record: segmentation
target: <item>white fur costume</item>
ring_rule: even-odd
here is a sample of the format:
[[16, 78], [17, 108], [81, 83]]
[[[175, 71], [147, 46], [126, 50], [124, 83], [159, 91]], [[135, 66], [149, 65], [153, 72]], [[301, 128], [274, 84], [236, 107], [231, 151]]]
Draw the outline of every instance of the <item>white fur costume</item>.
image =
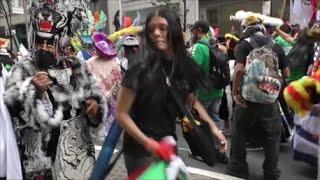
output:
[[[13, 67], [12, 75], [8, 80], [6, 87], [5, 101], [13, 117], [13, 123], [22, 156], [22, 163], [25, 170], [25, 174], [26, 178], [32, 178], [36, 175], [52, 176], [56, 179], [87, 179], [95, 162], [93, 145], [90, 136], [89, 129], [94, 128], [93, 132], [98, 132], [97, 128], [101, 128], [100, 126], [96, 127], [96, 122], [101, 122], [101, 119], [107, 119], [104, 117], [107, 113], [107, 107], [103, 97], [97, 84], [85, 65], [81, 64], [78, 59], [66, 60], [70, 65], [70, 76], [66, 78], [67, 74], [65, 69], [57, 69], [55, 73], [48, 72], [54, 84], [50, 87], [55, 102], [49, 101], [46, 103], [40, 99], [37, 91], [31, 80], [38, 70], [35, 62], [31, 59], [25, 59]], [[90, 119], [84, 114], [85, 102], [89, 98], [95, 99], [99, 105], [99, 119]], [[76, 117], [71, 113], [74, 108], [77, 112]], [[51, 111], [45, 106], [51, 103]], [[56, 143], [52, 146], [52, 139]]]

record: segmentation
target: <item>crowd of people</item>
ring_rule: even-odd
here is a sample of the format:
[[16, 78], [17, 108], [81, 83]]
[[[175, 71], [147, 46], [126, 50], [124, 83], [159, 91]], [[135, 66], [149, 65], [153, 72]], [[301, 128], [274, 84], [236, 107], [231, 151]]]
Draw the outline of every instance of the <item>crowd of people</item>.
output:
[[[66, 16], [51, 4], [44, 4], [32, 10], [34, 45], [29, 54], [15, 63], [6, 51], [8, 44], [0, 39], [0, 76], [0, 114], [2, 127], [0, 135], [5, 142], [0, 154], [0, 178], [15, 179], [88, 179], [95, 163], [95, 155], [94, 144], [100, 144], [104, 141], [113, 122], [117, 121], [124, 130], [123, 145], [124, 160], [128, 175], [134, 173], [137, 169], [163, 158], [164, 149], [160, 141], [168, 135], [178, 139], [176, 132], [176, 123], [185, 116], [170, 91], [175, 90], [188, 110], [197, 112], [200, 121], [207, 124], [210, 130], [206, 135], [215, 138], [213, 147], [217, 152], [217, 161], [226, 165], [226, 174], [246, 179], [250, 177], [245, 153], [251, 146], [262, 147], [265, 153], [263, 168], [264, 180], [280, 179], [280, 171], [278, 167], [280, 143], [293, 141], [294, 159], [307, 161], [313, 168], [317, 168], [320, 125], [319, 102], [313, 102], [312, 114], [303, 118], [295, 114], [282, 93], [290, 83], [312, 74], [314, 63], [318, 61], [319, 41], [319, 21], [311, 21], [309, 27], [302, 30], [298, 25], [285, 22], [280, 26], [265, 24], [262, 18], [255, 13], [241, 20], [241, 32], [231, 32], [224, 35], [217, 34], [206, 21], [198, 21], [191, 25], [187, 32], [183, 32], [179, 17], [172, 11], [162, 7], [148, 15], [143, 28], [131, 32], [129, 27], [116, 39], [98, 29], [87, 28], [91, 33], [84, 35], [75, 30], [86, 24], [85, 18], [77, 16]], [[295, 129], [293, 139], [291, 129]], [[228, 138], [232, 147], [228, 147]]]

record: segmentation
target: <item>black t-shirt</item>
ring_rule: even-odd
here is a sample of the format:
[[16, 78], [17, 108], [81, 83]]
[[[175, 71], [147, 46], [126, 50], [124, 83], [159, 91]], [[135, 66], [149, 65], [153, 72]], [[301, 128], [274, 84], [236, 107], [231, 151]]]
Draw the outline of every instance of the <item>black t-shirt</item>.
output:
[[[155, 140], [159, 140], [166, 136], [170, 135], [176, 137], [175, 130], [176, 125], [175, 123], [176, 117], [182, 116], [178, 107], [168, 91], [168, 88], [166, 84], [165, 77], [162, 70], [162, 66], [155, 70], [151, 70], [155, 73], [163, 74], [163, 78], [161, 78], [156, 82], [157, 86], [150, 89], [148, 88], [141, 88], [141, 84], [145, 82], [147, 77], [147, 73], [143, 70], [140, 62], [135, 65], [131, 66], [126, 72], [122, 82], [122, 86], [129, 88], [135, 91], [135, 99], [131, 108], [130, 114], [133, 120], [136, 124], [146, 135], [155, 139]], [[124, 152], [129, 153], [133, 153], [136, 155], [147, 153], [142, 146], [135, 140], [127, 134], [125, 132], [124, 139]], [[171, 78], [171, 83], [185, 100], [188, 94], [194, 92], [194, 89], [188, 86], [185, 81], [178, 81]]]
[[[245, 65], [246, 63], [246, 59], [249, 54], [253, 49], [253, 48], [247, 40], [243, 39], [237, 46], [234, 53], [235, 57], [236, 63], [241, 63]], [[284, 52], [280, 46], [276, 44], [275, 43], [272, 49], [276, 54], [278, 58], [279, 62], [279, 68], [280, 70], [284, 70], [287, 66], [288, 68], [288, 60]], [[260, 47], [269, 43], [270, 42], [270, 38], [263, 36], [257, 36], [259, 35], [251, 37], [255, 40], [255, 41]]]

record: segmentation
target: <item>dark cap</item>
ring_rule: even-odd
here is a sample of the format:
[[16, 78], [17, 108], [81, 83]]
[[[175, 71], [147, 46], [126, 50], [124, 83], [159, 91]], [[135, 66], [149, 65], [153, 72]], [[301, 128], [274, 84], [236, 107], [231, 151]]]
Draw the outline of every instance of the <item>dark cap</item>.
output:
[[204, 33], [208, 33], [209, 29], [209, 24], [205, 21], [199, 20], [201, 21], [197, 21], [191, 26], [191, 30], [195, 29], [199, 29]]

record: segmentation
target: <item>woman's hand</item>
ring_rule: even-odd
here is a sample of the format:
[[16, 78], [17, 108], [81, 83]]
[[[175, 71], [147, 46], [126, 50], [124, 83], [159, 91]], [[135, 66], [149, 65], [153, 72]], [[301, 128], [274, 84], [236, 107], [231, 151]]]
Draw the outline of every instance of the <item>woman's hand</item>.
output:
[[219, 129], [216, 126], [212, 128], [212, 132], [214, 136], [215, 137], [217, 138], [219, 145], [219, 147], [220, 151], [225, 152], [227, 151], [228, 146], [227, 141], [225, 137]]
[[201, 103], [194, 95], [195, 94], [190, 94], [188, 97], [187, 101], [187, 105], [191, 106], [197, 110], [201, 119], [205, 121], [209, 124], [211, 131], [213, 135], [218, 141], [220, 150], [224, 152], [226, 152], [227, 148], [227, 142], [225, 137], [218, 128], [210, 117]]
[[156, 155], [156, 153], [159, 148], [159, 146], [160, 146], [158, 142], [151, 138], [148, 138], [143, 145], [144, 145], [144, 148], [149, 152], [155, 155]]
[[[151, 138], [149, 138], [145, 141], [144, 145], [145, 149], [150, 152], [157, 157], [161, 159], [166, 161], [170, 161], [176, 154], [175, 151], [176, 145], [174, 139], [174, 143], [170, 143], [170, 142], [168, 139], [164, 138], [160, 141], [158, 142]], [[173, 137], [171, 138], [173, 139]]]

